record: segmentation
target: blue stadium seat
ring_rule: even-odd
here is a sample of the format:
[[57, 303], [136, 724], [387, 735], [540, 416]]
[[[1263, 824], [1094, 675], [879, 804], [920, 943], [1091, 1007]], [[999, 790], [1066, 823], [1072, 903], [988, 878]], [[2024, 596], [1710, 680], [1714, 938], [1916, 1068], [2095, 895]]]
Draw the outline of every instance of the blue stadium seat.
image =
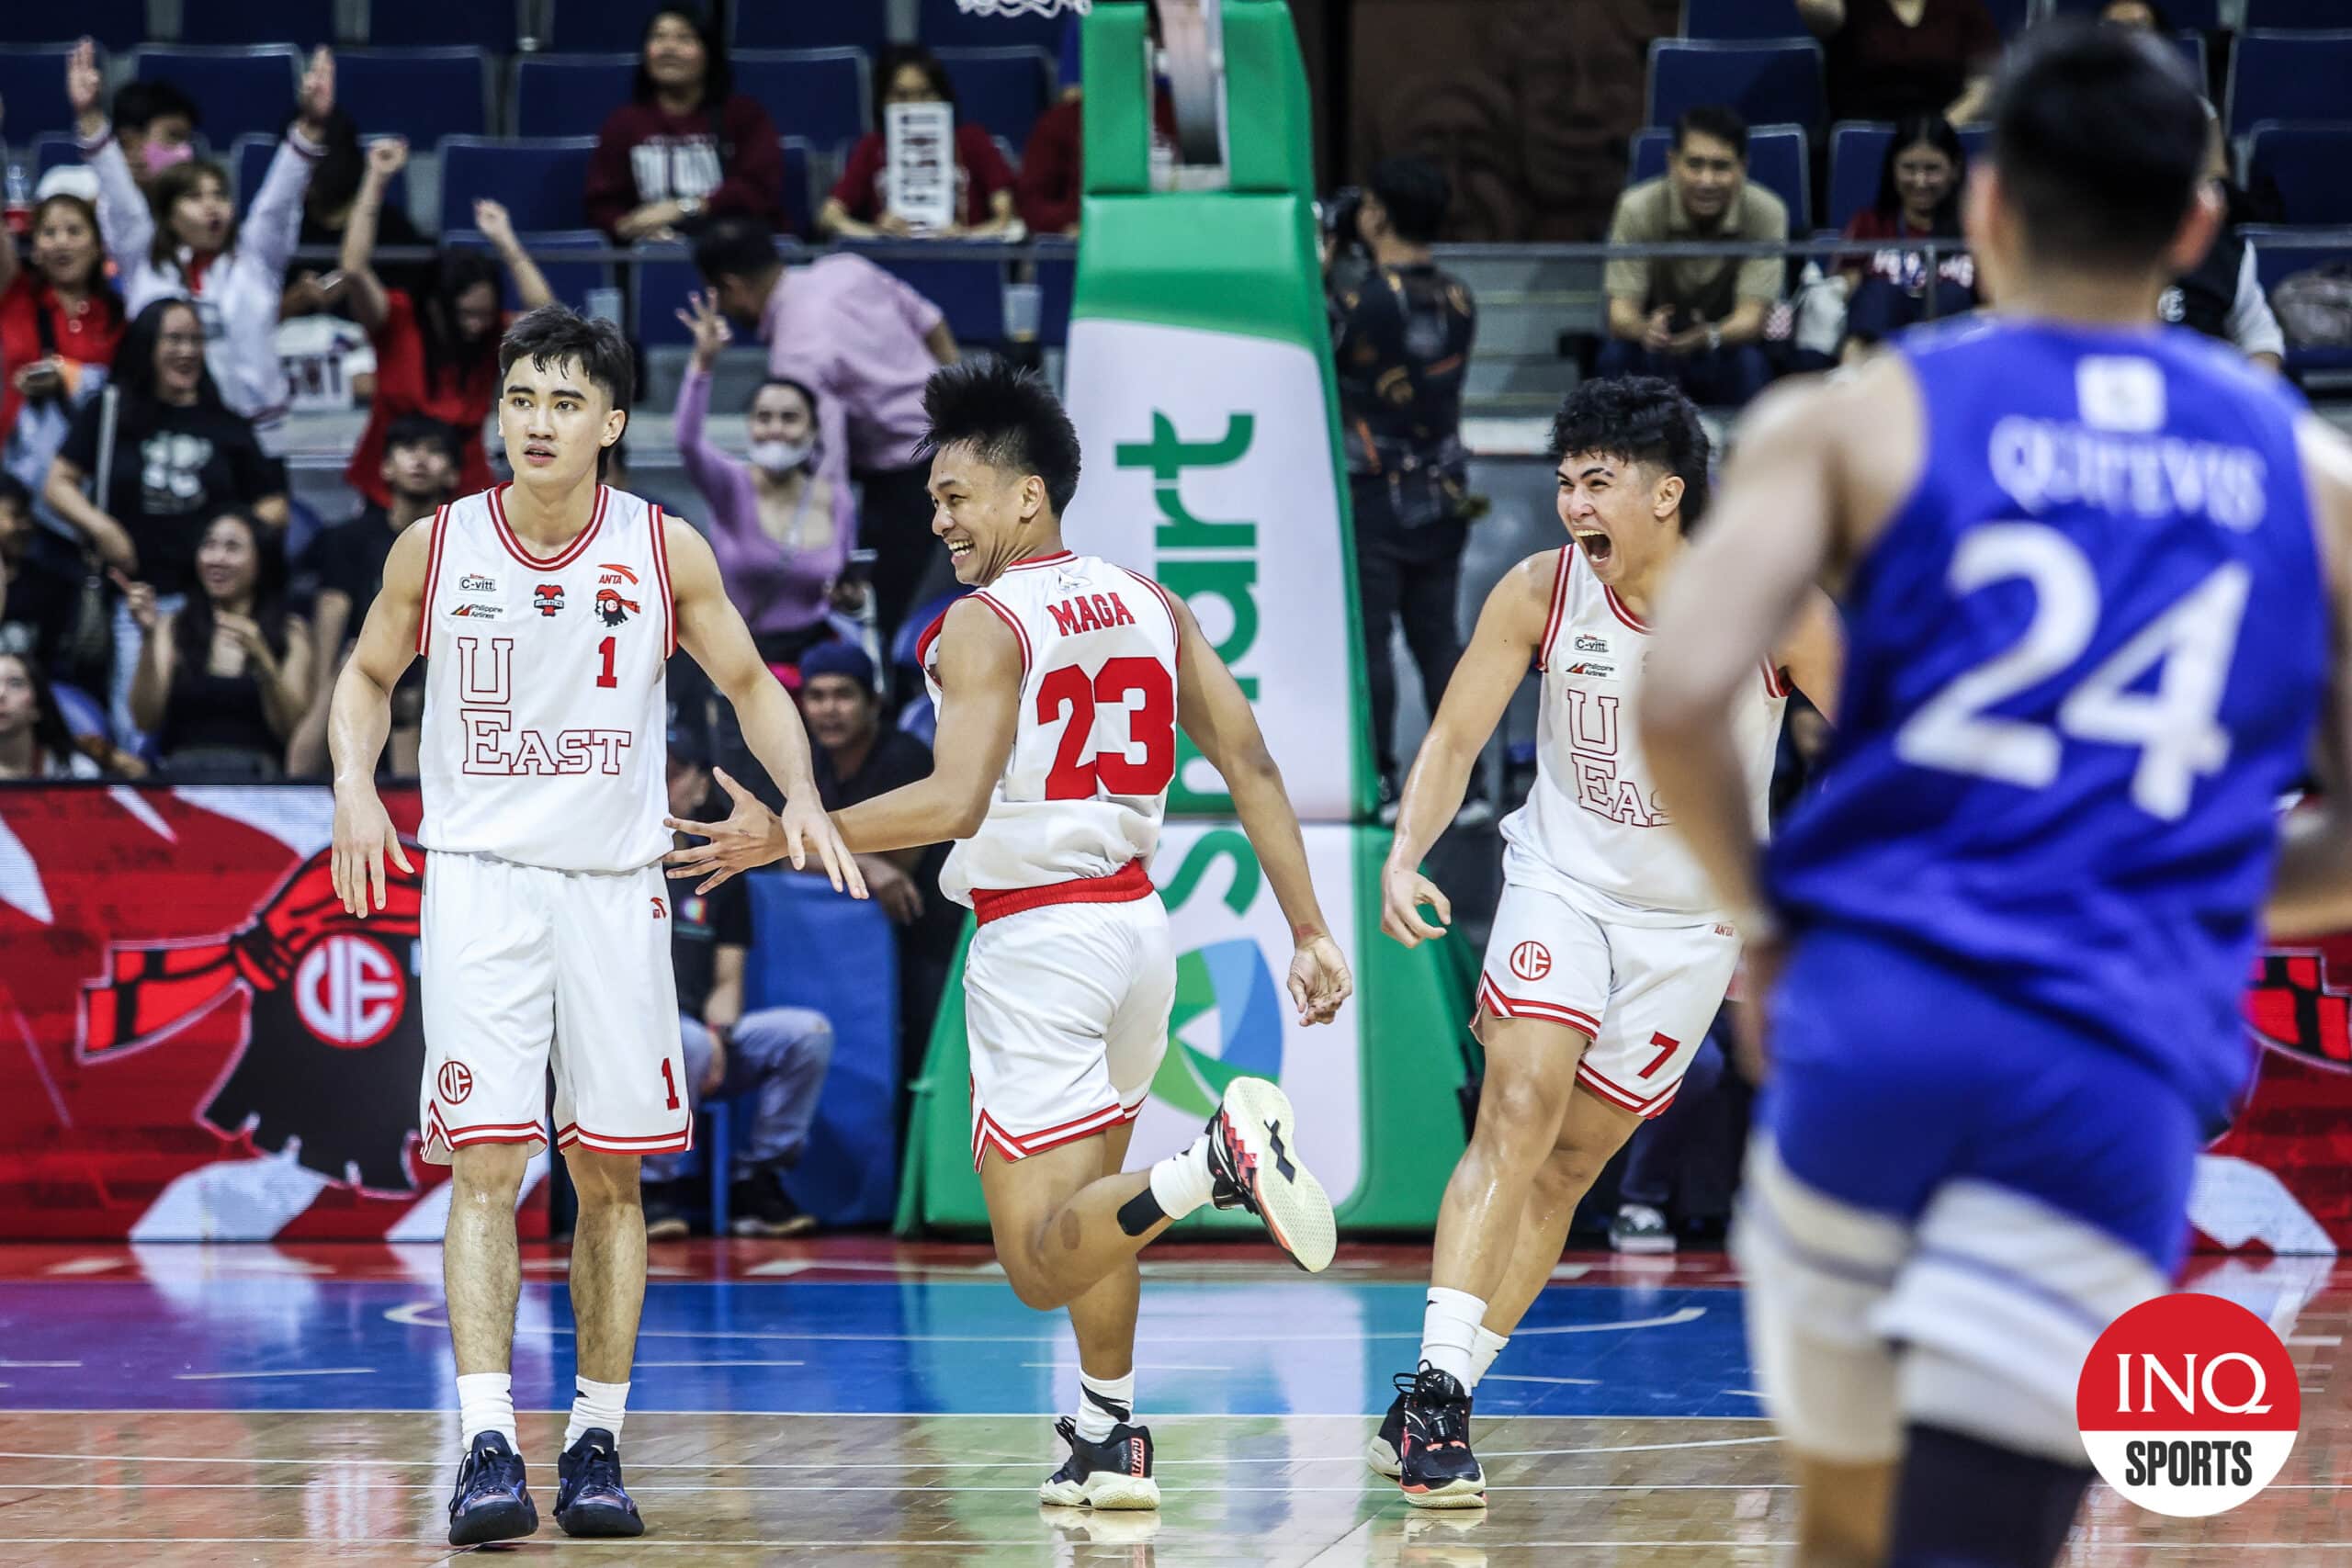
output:
[[[735, 5], [732, 49], [801, 50], [849, 47], [877, 54], [889, 43], [887, 5], [804, 4]], [[1008, 43], [1016, 39], [987, 40]]]
[[466, 46], [502, 55], [514, 52], [517, 46], [519, 17], [517, 0], [371, 0], [367, 39], [374, 47]]
[[478, 50], [457, 47], [430, 50], [354, 50], [339, 51], [335, 58], [337, 99], [365, 136], [399, 134], [419, 148], [449, 135], [481, 135], [488, 131], [488, 62]]
[[1984, 0], [1985, 6], [2004, 39], [2012, 39], [2031, 20], [2038, 8], [2038, 0]]
[[941, 51], [939, 56], [954, 86], [961, 117], [1017, 143], [1025, 143], [1031, 128], [1046, 105], [1051, 69], [1050, 56], [1033, 49], [1008, 49]]
[[2249, 31], [2239, 36], [2232, 60], [2224, 116], [2230, 136], [2243, 136], [2260, 121], [2301, 122], [2352, 122], [2352, 96], [2346, 94], [2345, 84], [2352, 79], [2352, 30], [2315, 32]]
[[1797, 12], [1794, 0], [1684, 0], [1679, 32], [1687, 39], [1748, 40], [1805, 38], [1811, 35]]
[[[270, 135], [251, 134], [238, 138], [232, 150], [231, 167], [235, 183], [237, 209], [241, 217], [250, 209], [278, 145], [279, 139]], [[404, 169], [391, 180], [386, 197], [388, 205], [404, 209], [408, 200], [408, 171]]]
[[439, 143], [442, 186], [438, 229], [443, 232], [472, 227], [472, 201], [482, 197], [496, 199], [506, 207], [518, 232], [576, 231], [582, 225], [582, 192], [595, 138], [581, 137], [515, 141], [455, 136]]
[[635, 54], [539, 54], [516, 61], [514, 75], [513, 118], [515, 134], [526, 137], [595, 136], [614, 110], [630, 99], [638, 61]]
[[2341, 0], [2247, 0], [2242, 28], [2246, 30], [2322, 30], [2341, 28], [2352, 22], [2352, 9]]
[[[2256, 252], [2257, 276], [2266, 294], [2273, 293], [2287, 277], [2324, 265], [2352, 263], [2352, 247], [2335, 243], [2290, 245], [2288, 242], [2309, 238], [2291, 230], [2248, 226], [2241, 231]], [[2290, 348], [2286, 357], [2286, 370], [2292, 376], [2322, 371], [2338, 373], [2352, 371], [2352, 348]]]
[[134, 76], [141, 80], [168, 79], [187, 93], [200, 106], [203, 133], [215, 146], [227, 147], [239, 136], [256, 132], [277, 134], [293, 114], [303, 53], [289, 45], [254, 45], [241, 48], [143, 47], [135, 52]]
[[[595, 293], [614, 288], [613, 267], [602, 262], [550, 260], [543, 252], [600, 249], [610, 245], [610, 239], [598, 230], [576, 229], [568, 231], [537, 231], [530, 234], [530, 246], [540, 270], [559, 301], [585, 314], [598, 303]], [[469, 227], [445, 232], [441, 240], [444, 248], [492, 254], [492, 247], [481, 232]], [[503, 308], [511, 311], [523, 308], [511, 275], [506, 276], [503, 286]]]
[[63, 164], [79, 164], [81, 160], [76, 135], [70, 131], [43, 132], [32, 140], [33, 172], [36, 182], [52, 168]]
[[1005, 338], [1003, 299], [1005, 269], [1001, 260], [978, 256], [910, 257], [876, 254], [871, 259], [938, 306], [959, 344], [996, 344]]
[[[1756, 126], [1750, 130], [1749, 177], [1753, 182], [1779, 196], [1787, 208], [1791, 237], [1801, 237], [1812, 231], [1809, 192], [1809, 152], [1805, 130], [1796, 125]], [[1639, 182], [1665, 175], [1673, 133], [1668, 129], [1647, 129], [1636, 133], [1632, 143], [1630, 182]]]
[[935, 51], [959, 48], [1032, 47], [1053, 54], [1058, 48], [1065, 19], [1058, 16], [985, 16], [962, 12], [955, 0], [922, 0], [918, 34], [922, 44]]
[[692, 335], [677, 320], [674, 312], [684, 306], [689, 294], [705, 287], [684, 245], [642, 247], [643, 260], [633, 260], [627, 269], [632, 299], [630, 316], [637, 343], [643, 348], [687, 344]]
[[1811, 40], [1752, 43], [1659, 39], [1651, 44], [1646, 125], [1669, 127], [1683, 111], [1704, 105], [1728, 105], [1752, 125], [1791, 123], [1814, 128], [1823, 120], [1823, 66], [1820, 48]]
[[1060, 254], [1038, 254], [1035, 280], [1042, 292], [1038, 342], [1046, 346], [1057, 347], [1067, 345], [1074, 300], [1075, 247], [1066, 242], [1055, 247]]
[[25, 144], [48, 132], [71, 135], [75, 119], [64, 88], [65, 67], [72, 46], [0, 48], [0, 102], [5, 102], [7, 131], [13, 143]]
[[872, 128], [869, 59], [862, 50], [836, 49], [776, 51], [741, 51], [731, 55], [737, 89], [753, 96], [766, 108], [781, 134], [821, 146], [859, 136]]
[[784, 209], [788, 228], [795, 235], [808, 236], [814, 231], [813, 215], [816, 208], [812, 164], [813, 150], [807, 139], [797, 137], [781, 138], [784, 161]]
[[[548, 51], [577, 52], [623, 52], [639, 53], [653, 7], [650, 5], [617, 5], [609, 0], [554, 0], [551, 25], [539, 47]], [[831, 8], [824, 6], [810, 6], [806, 0], [783, 0], [779, 3], [755, 8], [789, 10]], [[853, 5], [844, 8], [863, 8]]]
[[[2221, 0], [2160, 0], [2164, 15], [2176, 28], [2202, 32], [2215, 31], [2221, 28]], [[2109, 0], [2053, 0], [2056, 14], [2096, 14]], [[2253, 0], [2258, 6], [2262, 0]]]
[[2189, 67], [2196, 81], [2202, 89], [2211, 82], [2209, 46], [2205, 35], [2200, 31], [2184, 30], [2173, 34], [2173, 40]]
[[[138, 46], [147, 35], [147, 0], [79, 0], [71, 6], [37, 4], [32, 0], [16, 0], [0, 7], [0, 45], [9, 46], [10, 54], [21, 54], [14, 46], [31, 44], [73, 44], [85, 36], [92, 37], [105, 51], [120, 51]], [[62, 68], [57, 73], [62, 96]]]
[[261, 41], [289, 44], [304, 50], [336, 42], [335, 18], [336, 0], [182, 0], [179, 41], [197, 45], [243, 46]]
[[[1831, 129], [1827, 208], [1820, 219], [1824, 228], [1842, 231], [1852, 217], [1876, 200], [1880, 173], [1894, 127], [1884, 122], [1842, 121]], [[1981, 155], [1990, 134], [1984, 125], [1958, 128], [1963, 150], [1972, 161]]]
[[2299, 225], [2352, 225], [2352, 126], [2290, 126], [2263, 121], [2253, 130], [2247, 171], [2249, 186], [2269, 179], [2278, 190], [2288, 223]]

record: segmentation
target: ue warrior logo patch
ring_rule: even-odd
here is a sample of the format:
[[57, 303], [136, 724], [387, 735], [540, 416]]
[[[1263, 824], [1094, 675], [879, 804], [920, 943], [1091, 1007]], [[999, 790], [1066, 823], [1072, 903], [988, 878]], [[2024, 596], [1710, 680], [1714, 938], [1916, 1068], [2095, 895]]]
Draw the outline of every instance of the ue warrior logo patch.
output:
[[625, 623], [630, 615], [639, 613], [639, 606], [636, 601], [623, 598], [616, 589], [603, 588], [597, 592], [594, 603], [595, 613], [605, 626], [617, 626]]
[[543, 617], [552, 617], [565, 606], [564, 589], [560, 583], [540, 583], [535, 587], [533, 604]]

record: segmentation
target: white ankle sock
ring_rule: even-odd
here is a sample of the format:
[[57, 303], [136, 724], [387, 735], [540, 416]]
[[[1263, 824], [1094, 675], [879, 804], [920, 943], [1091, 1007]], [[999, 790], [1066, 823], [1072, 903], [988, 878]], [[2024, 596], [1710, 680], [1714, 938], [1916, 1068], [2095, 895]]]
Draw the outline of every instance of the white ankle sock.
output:
[[568, 1450], [590, 1428], [600, 1427], [609, 1431], [617, 1442], [624, 1421], [629, 1382], [607, 1383], [579, 1377], [576, 1381], [576, 1395], [565, 1433], [564, 1447]]
[[484, 1431], [497, 1431], [504, 1437], [512, 1450], [521, 1452], [511, 1391], [511, 1373], [460, 1374], [456, 1378], [460, 1411], [460, 1442], [469, 1448], [474, 1438]]
[[1090, 1442], [1100, 1442], [1107, 1438], [1117, 1424], [1132, 1420], [1134, 1405], [1134, 1372], [1118, 1379], [1097, 1378], [1081, 1371], [1081, 1392], [1075, 1420], [1079, 1437]]
[[1149, 1188], [1163, 1213], [1171, 1220], [1182, 1218], [1211, 1201], [1214, 1181], [1208, 1164], [1206, 1134], [1183, 1150], [1155, 1164], [1149, 1173]]
[[1461, 1291], [1433, 1286], [1428, 1291], [1420, 1359], [1457, 1379], [1467, 1389], [1473, 1379], [1476, 1336], [1486, 1309], [1486, 1303]]
[[1509, 1342], [1509, 1337], [1496, 1334], [1480, 1324], [1476, 1332], [1470, 1378], [1464, 1382], [1465, 1389], [1473, 1390], [1483, 1380], [1500, 1353]]

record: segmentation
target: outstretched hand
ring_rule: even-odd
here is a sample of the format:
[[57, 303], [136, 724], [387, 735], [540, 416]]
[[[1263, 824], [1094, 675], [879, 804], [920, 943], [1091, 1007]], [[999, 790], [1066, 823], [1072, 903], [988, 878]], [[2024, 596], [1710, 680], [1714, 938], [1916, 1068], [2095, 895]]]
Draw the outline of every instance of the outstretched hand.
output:
[[1317, 935], [1302, 942], [1295, 953], [1286, 985], [1303, 1026], [1330, 1022], [1353, 991], [1352, 974], [1337, 943], [1329, 935]]

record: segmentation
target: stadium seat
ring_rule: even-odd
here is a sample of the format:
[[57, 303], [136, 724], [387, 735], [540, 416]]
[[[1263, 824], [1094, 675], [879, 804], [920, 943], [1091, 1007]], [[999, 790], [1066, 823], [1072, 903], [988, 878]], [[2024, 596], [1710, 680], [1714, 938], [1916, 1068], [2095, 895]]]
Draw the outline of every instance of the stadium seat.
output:
[[[2240, 231], [2256, 252], [2257, 276], [2266, 294], [2273, 294], [2289, 276], [2332, 264], [2339, 265], [2352, 263], [2352, 246], [2331, 241], [2310, 244], [2311, 236], [2290, 230], [2249, 226]], [[2352, 348], [2290, 348], [2284, 367], [2290, 375], [2301, 376], [2324, 372], [2339, 378], [2352, 369]]]
[[47, 132], [71, 135], [75, 119], [64, 88], [65, 67], [71, 45], [0, 48], [0, 103], [5, 103], [7, 129], [14, 144], [28, 144]]
[[[1880, 173], [1894, 127], [1883, 122], [1844, 121], [1831, 129], [1827, 209], [1821, 215], [1822, 227], [1841, 232], [1853, 216], [1876, 200]], [[1982, 154], [1989, 135], [1985, 126], [1958, 128], [1963, 150], [1972, 161]]]
[[2014, 39], [2039, 12], [2039, 0], [1984, 0], [1985, 6], [2004, 39]]
[[[2221, 0], [2161, 0], [2164, 15], [2175, 28], [2211, 33], [2222, 28]], [[2108, 0], [2054, 0], [2054, 11], [2059, 15], [2097, 14]], [[2261, 0], [2251, 0], [2257, 6]]]
[[781, 134], [821, 146], [860, 136], [872, 127], [869, 59], [862, 50], [840, 48], [782, 51], [739, 51], [731, 57], [737, 88], [757, 99], [767, 110]]
[[[800, 51], [848, 47], [877, 54], [888, 44], [888, 6], [877, 5], [763, 4], [733, 6], [734, 28], [731, 49]], [[1018, 40], [992, 39], [994, 43]]]
[[922, 0], [918, 36], [924, 46], [937, 52], [947, 49], [1029, 47], [1052, 54], [1058, 50], [1065, 18], [1034, 14], [986, 16], [963, 12], [955, 0]]
[[518, 232], [577, 231], [582, 224], [582, 192], [596, 139], [585, 136], [520, 141], [471, 137], [451, 137], [439, 143], [441, 169], [440, 231], [472, 228], [472, 202], [487, 197], [504, 204]]
[[1811, 40], [1755, 43], [1658, 39], [1650, 47], [1646, 125], [1668, 127], [1686, 110], [1708, 104], [1732, 107], [1752, 125], [1792, 123], [1812, 129], [1823, 119], [1823, 66], [1820, 48]]
[[2344, 85], [2352, 79], [2352, 30], [2315, 32], [2249, 31], [2239, 36], [2232, 60], [2225, 110], [2226, 128], [2233, 138], [2245, 135], [2258, 122], [2352, 122], [2352, 96], [2347, 96]]
[[[652, 9], [651, 6], [616, 5], [610, 0], [553, 0], [551, 23], [539, 46], [545, 51], [578, 52], [627, 52], [635, 55], [640, 52]], [[786, 0], [782, 5], [754, 7], [796, 10], [814, 7]]]
[[134, 75], [141, 80], [167, 79], [182, 89], [200, 107], [204, 135], [217, 147], [228, 146], [239, 136], [250, 133], [277, 134], [293, 114], [303, 54], [291, 45], [266, 44], [238, 48], [146, 47], [134, 51]]
[[2323, 30], [2342, 28], [2352, 22], [2352, 8], [2342, 0], [2246, 0], [2242, 28], [2246, 30]]
[[781, 139], [784, 162], [783, 202], [786, 223], [792, 233], [805, 237], [813, 233], [816, 196], [813, 182], [813, 149], [806, 138], [786, 137]]
[[[575, 230], [532, 232], [529, 242], [536, 261], [558, 300], [586, 315], [609, 309], [615, 298], [613, 268], [604, 262], [551, 260], [544, 253], [569, 250], [597, 250], [610, 245], [610, 239], [598, 230]], [[447, 231], [441, 240], [445, 249], [490, 253], [493, 250], [486, 237], [469, 227]], [[510, 274], [503, 285], [503, 308], [511, 311], [523, 308]]]
[[[235, 183], [237, 209], [241, 217], [251, 208], [280, 141], [273, 135], [251, 134], [238, 138], [232, 150], [231, 167]], [[405, 210], [408, 200], [408, 171], [404, 169], [394, 176], [387, 192], [387, 205]]]
[[433, 50], [350, 50], [336, 55], [337, 98], [364, 135], [400, 135], [415, 147], [425, 147], [448, 135], [483, 135], [488, 130], [489, 77], [486, 60], [479, 51], [459, 47]]
[[2267, 179], [2278, 192], [2287, 223], [2301, 225], [2352, 225], [2352, 126], [2290, 126], [2263, 121], [2253, 129], [2247, 168], [2249, 187]]
[[674, 312], [684, 306], [689, 294], [705, 287], [684, 246], [660, 245], [643, 248], [644, 259], [633, 261], [627, 269], [632, 298], [630, 316], [636, 340], [641, 348], [685, 345], [692, 336]]
[[594, 136], [616, 108], [630, 100], [639, 59], [634, 53], [534, 55], [515, 62], [512, 115], [515, 134], [525, 137]]
[[1023, 143], [1046, 103], [1051, 73], [1051, 57], [1038, 51], [1023, 48], [942, 51], [939, 57], [954, 85], [960, 117], [1018, 143]]
[[1075, 246], [1065, 242], [1054, 246], [1058, 254], [1044, 254], [1042, 247], [1035, 265], [1035, 279], [1041, 293], [1038, 342], [1045, 346], [1060, 347], [1067, 344], [1074, 302]]
[[[1795, 125], [1755, 126], [1750, 131], [1749, 176], [1754, 183], [1778, 195], [1788, 209], [1790, 235], [1800, 238], [1811, 231], [1807, 137], [1803, 128]], [[1650, 129], [1636, 132], [1632, 144], [1630, 181], [1637, 182], [1665, 175], [1673, 135], [1669, 129]]]
[[517, 47], [519, 13], [518, 0], [370, 0], [367, 39], [374, 47], [464, 46], [499, 54], [512, 54]]
[[81, 160], [76, 135], [70, 131], [43, 132], [32, 140], [33, 173], [36, 183], [52, 168], [63, 164], [79, 164]]
[[1800, 39], [1811, 36], [1797, 11], [1794, 0], [1684, 0], [1679, 34], [1686, 39], [1725, 40]]
[[[72, 45], [84, 36], [92, 37], [104, 50], [119, 52], [136, 47], [145, 39], [147, 28], [147, 0], [81, 0], [71, 6], [38, 4], [33, 0], [17, 0], [0, 7], [0, 46], [7, 46], [8, 55], [20, 57], [25, 52], [15, 46], [47, 44]], [[62, 96], [62, 68], [56, 73]]]
[[182, 0], [179, 41], [187, 44], [241, 47], [262, 41], [288, 44], [305, 50], [338, 41], [335, 25], [336, 0]]
[[1002, 260], [978, 255], [908, 256], [902, 254], [876, 254], [869, 258], [939, 307], [958, 344], [996, 344], [1005, 338], [1003, 299], [1005, 269]]

